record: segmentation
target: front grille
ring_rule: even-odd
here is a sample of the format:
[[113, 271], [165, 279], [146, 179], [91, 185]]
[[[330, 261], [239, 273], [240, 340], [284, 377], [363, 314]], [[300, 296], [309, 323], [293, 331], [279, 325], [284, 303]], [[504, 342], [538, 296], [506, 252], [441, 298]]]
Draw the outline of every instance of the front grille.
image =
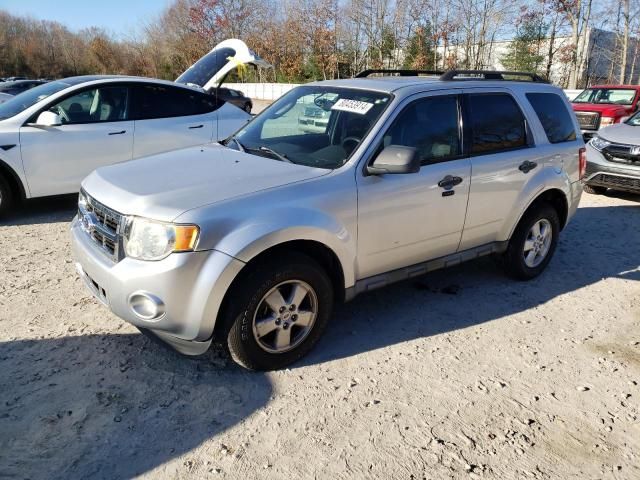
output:
[[580, 126], [582, 129], [593, 130], [597, 130], [599, 126], [600, 120], [600, 114], [596, 112], [575, 112]]
[[628, 177], [618, 176], [603, 174], [599, 174], [589, 180], [588, 184], [593, 184], [605, 186], [613, 188], [619, 187], [623, 189], [630, 189], [636, 191], [640, 191], [640, 178], [632, 178]]
[[602, 152], [604, 156], [608, 161], [630, 165], [636, 165], [640, 168], [640, 155], [634, 154], [632, 152], [636, 147], [629, 145], [612, 143], [605, 148]]
[[101, 203], [84, 192], [82, 193], [86, 199], [86, 205], [80, 206], [78, 216], [81, 222], [83, 229], [96, 244], [114, 261], [119, 261], [121, 258], [122, 232], [124, 225], [124, 216]]

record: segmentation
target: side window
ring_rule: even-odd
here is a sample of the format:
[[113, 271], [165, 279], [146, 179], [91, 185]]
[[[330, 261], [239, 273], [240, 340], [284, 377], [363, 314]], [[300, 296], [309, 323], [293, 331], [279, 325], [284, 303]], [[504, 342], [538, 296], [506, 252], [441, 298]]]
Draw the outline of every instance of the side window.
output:
[[503, 93], [491, 93], [489, 94], [470, 94], [467, 98], [467, 117], [470, 124], [471, 134], [471, 154], [484, 154], [509, 150], [527, 146], [525, 119], [514, 99], [510, 95]]
[[434, 163], [457, 157], [461, 154], [461, 146], [459, 130], [458, 103], [458, 96], [443, 96], [439, 97], [431, 97], [415, 101], [405, 108], [396, 119], [384, 137], [384, 145], [399, 145], [417, 148], [422, 165]]
[[573, 122], [565, 103], [559, 95], [551, 93], [527, 93], [526, 96], [536, 113], [544, 129], [550, 143], [558, 143], [576, 140], [576, 134]]
[[162, 85], [148, 85], [140, 87], [135, 87], [136, 109], [136, 120], [165, 118], [185, 116], [202, 114], [210, 112], [217, 108], [217, 104], [215, 96], [185, 89]]
[[49, 110], [59, 115], [63, 124], [93, 123], [100, 122], [111, 122], [125, 120], [129, 119], [129, 89], [125, 86], [109, 86], [83, 91], [65, 99], [49, 108]]

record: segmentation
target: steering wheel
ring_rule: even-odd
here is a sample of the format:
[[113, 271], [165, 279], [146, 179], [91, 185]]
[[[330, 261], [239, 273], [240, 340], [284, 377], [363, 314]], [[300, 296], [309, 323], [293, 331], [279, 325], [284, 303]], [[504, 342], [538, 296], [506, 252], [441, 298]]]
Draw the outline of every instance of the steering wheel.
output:
[[[347, 136], [342, 140], [341, 144], [342, 148], [346, 151], [348, 150], [350, 154], [357, 146], [358, 146], [361, 141], [361, 138], [354, 136]], [[348, 147], [349, 143], [353, 143], [354, 145], [349, 149]]]
[[57, 110], [57, 114], [62, 118], [60, 119], [64, 120], [67, 124], [70, 120], [67, 114], [64, 110], [60, 105], [59, 105], [54, 108]]

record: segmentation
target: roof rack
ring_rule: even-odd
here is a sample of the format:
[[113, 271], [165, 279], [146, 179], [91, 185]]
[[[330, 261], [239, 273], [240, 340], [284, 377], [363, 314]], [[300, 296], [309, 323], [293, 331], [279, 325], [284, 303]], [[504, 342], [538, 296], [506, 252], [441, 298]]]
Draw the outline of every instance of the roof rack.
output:
[[[440, 76], [440, 80], [444, 81], [459, 80], [507, 80], [504, 76], [528, 77], [531, 80], [523, 80], [539, 83], [549, 83], [547, 79], [535, 73], [527, 72], [502, 71], [492, 70], [461, 70], [455, 69], [445, 72]], [[469, 77], [455, 78], [461, 75], [469, 75]]]
[[407, 76], [430, 75], [442, 75], [446, 72], [434, 70], [423, 70], [401, 69], [367, 69], [357, 74], [354, 78], [364, 78], [368, 77], [373, 74], [395, 74], [401, 76]]

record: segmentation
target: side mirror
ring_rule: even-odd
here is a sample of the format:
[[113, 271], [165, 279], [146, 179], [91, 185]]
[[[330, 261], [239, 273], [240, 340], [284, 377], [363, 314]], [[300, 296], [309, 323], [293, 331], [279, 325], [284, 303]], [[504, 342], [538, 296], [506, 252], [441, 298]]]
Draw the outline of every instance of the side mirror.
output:
[[50, 111], [44, 111], [40, 113], [34, 125], [37, 126], [43, 126], [47, 127], [58, 126], [62, 125], [62, 120], [61, 116], [57, 114]]
[[367, 167], [367, 172], [372, 175], [391, 174], [402, 174], [415, 173], [419, 172], [421, 166], [418, 154], [416, 148], [397, 145], [389, 145], [383, 149], [375, 159], [372, 164]]

